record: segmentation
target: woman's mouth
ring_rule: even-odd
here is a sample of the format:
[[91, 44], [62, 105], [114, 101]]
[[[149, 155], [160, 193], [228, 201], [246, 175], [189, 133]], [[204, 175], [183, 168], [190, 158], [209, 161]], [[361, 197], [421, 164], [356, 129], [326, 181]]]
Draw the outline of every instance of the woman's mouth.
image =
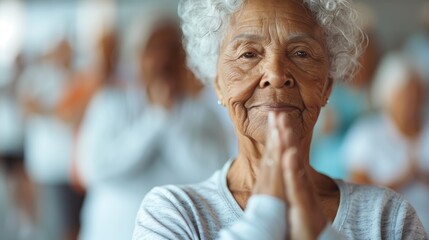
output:
[[270, 112], [270, 111], [275, 112], [284, 112], [301, 111], [298, 107], [291, 105], [282, 103], [276, 104], [277, 103], [273, 103], [271, 104], [264, 104], [253, 106], [249, 109], [249, 110], [253, 108], [263, 111]]

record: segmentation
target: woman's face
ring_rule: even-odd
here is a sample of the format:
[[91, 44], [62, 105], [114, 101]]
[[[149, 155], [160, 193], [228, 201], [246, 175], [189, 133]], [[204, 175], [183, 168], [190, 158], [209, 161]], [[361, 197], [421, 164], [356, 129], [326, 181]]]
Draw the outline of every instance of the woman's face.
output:
[[285, 112], [288, 118], [288, 123], [293, 130], [294, 135], [299, 138], [311, 137], [311, 133], [322, 106], [327, 102], [332, 86], [332, 80], [328, 77], [330, 64], [323, 32], [301, 1], [297, 0], [247, 0], [241, 9], [231, 17], [225, 37], [221, 43], [217, 76], [215, 84], [219, 98], [227, 107], [230, 115], [239, 133], [249, 137], [260, 143], [264, 143], [267, 126], [268, 111]]

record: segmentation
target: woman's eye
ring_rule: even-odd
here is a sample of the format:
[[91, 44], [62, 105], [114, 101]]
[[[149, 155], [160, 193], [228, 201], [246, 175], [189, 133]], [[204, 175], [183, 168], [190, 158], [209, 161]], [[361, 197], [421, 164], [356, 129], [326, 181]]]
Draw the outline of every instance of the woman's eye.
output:
[[254, 58], [257, 56], [255, 53], [251, 52], [247, 52], [243, 54], [239, 57], [241, 58], [245, 58], [249, 59]]
[[306, 58], [308, 55], [308, 53], [304, 51], [298, 51], [294, 54], [297, 56], [301, 58]]

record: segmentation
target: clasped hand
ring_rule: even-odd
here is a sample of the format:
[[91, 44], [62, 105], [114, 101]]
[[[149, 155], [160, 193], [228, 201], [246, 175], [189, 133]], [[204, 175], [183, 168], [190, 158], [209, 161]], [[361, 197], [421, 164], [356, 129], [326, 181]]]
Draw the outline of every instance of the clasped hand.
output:
[[288, 223], [286, 227], [288, 239], [316, 239], [327, 225], [327, 220], [322, 211], [319, 198], [315, 193], [314, 187], [311, 179], [308, 161], [302, 156], [309, 156], [304, 151], [299, 140], [294, 135], [292, 129], [285, 113], [278, 113], [270, 112], [268, 119], [268, 127], [267, 138], [265, 144], [265, 152], [261, 160], [260, 167], [254, 189], [253, 194], [263, 194], [273, 196], [284, 201], [287, 207], [287, 214], [286, 218]]

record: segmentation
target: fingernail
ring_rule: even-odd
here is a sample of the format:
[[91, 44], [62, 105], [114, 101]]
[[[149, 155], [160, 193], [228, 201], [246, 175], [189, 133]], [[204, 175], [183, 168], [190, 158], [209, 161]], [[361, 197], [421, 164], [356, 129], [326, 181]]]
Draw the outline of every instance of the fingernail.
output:
[[297, 152], [298, 152], [296, 147], [292, 147], [289, 151], [290, 156], [295, 156], [293, 155], [297, 154]]
[[273, 130], [272, 128], [271, 135], [272, 140], [278, 140], [279, 138], [279, 130], [276, 128], [274, 128]]
[[297, 154], [297, 150], [296, 147], [292, 147], [288, 149], [287, 149], [283, 155], [283, 163], [285, 168], [289, 169], [291, 168], [290, 163], [291, 165], [293, 160], [289, 160], [296, 154]]
[[274, 120], [275, 115], [274, 117], [274, 112], [269, 112], [268, 115], [268, 123], [269, 127], [274, 127], [275, 123], [275, 118]]

